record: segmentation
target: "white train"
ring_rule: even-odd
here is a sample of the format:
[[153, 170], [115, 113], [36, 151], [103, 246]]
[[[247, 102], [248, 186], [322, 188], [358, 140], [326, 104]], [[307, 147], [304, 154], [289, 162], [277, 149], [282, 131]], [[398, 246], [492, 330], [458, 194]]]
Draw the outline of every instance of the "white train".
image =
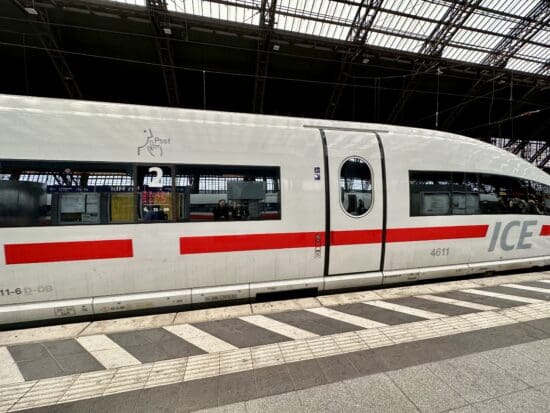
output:
[[476, 140], [447, 133], [383, 125], [175, 109], [0, 95], [0, 324], [228, 300], [254, 298], [257, 294], [300, 289], [330, 290], [550, 265], [550, 176], [516, 156]]

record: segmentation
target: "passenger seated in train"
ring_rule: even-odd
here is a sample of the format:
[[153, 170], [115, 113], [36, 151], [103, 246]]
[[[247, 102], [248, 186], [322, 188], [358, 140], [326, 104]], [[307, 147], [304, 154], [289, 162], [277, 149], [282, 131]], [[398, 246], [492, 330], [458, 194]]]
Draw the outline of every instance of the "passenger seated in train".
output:
[[356, 215], [361, 215], [365, 213], [366, 212], [366, 208], [365, 208], [363, 199], [359, 198], [358, 203], [358, 205], [356, 211]]
[[234, 203], [232, 207], [232, 219], [237, 220], [247, 219], [249, 217], [249, 213], [248, 209], [246, 205]]
[[228, 220], [231, 218], [232, 212], [230, 208], [226, 205], [226, 201], [224, 199], [220, 199], [217, 206], [213, 209], [213, 213], [215, 221], [216, 220]]
[[162, 209], [159, 205], [149, 205], [148, 207], [144, 207], [145, 212], [144, 219], [146, 221], [162, 221], [167, 220], [167, 215]]

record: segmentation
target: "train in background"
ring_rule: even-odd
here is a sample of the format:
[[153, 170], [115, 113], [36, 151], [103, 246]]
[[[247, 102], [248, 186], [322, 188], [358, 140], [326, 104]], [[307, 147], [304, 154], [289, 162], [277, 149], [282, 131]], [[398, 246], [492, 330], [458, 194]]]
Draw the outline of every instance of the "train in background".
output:
[[550, 265], [550, 176], [529, 163], [505, 151], [476, 140], [444, 132], [385, 125], [201, 111], [42, 98], [0, 95], [0, 325], [13, 323], [254, 298], [260, 294], [304, 289], [326, 291]]

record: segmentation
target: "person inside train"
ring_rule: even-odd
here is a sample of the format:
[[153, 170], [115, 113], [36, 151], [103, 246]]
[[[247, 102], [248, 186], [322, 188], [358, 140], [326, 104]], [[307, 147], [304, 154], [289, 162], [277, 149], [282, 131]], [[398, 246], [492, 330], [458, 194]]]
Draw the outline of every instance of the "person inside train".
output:
[[365, 213], [366, 212], [366, 208], [365, 208], [363, 199], [359, 198], [358, 203], [358, 205], [356, 211], [356, 215], [361, 215]]
[[229, 220], [231, 216], [231, 209], [226, 205], [226, 201], [224, 199], [220, 199], [217, 206], [213, 209], [213, 213], [215, 221], [216, 220]]

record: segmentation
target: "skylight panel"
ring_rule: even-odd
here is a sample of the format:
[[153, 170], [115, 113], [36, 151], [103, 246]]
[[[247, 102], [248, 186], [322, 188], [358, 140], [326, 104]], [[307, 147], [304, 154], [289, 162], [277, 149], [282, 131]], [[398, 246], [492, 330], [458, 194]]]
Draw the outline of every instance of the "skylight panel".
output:
[[259, 25], [259, 9], [261, 4], [261, 0], [243, 0], [225, 4], [206, 0], [167, 0], [167, 6], [168, 10], [188, 14], [197, 15], [203, 17], [221, 20], [255, 25]]
[[474, 63], [481, 63], [483, 59], [487, 56], [487, 52], [472, 50], [456, 47], [448, 46], [443, 49], [443, 58], [449, 58], [447, 59], [462, 61]]
[[487, 8], [515, 15], [522, 17], [526, 16], [529, 12], [540, 0], [517, 0], [513, 1], [493, 0], [483, 0], [480, 6]]
[[345, 40], [350, 26], [357, 11], [357, 6], [334, 1], [320, 0], [279, 0], [277, 7], [277, 15], [275, 24], [275, 28], [321, 37], [333, 38]]
[[507, 69], [533, 73], [535, 72], [541, 67], [542, 63], [540, 63], [514, 58], [510, 58], [506, 67]]
[[445, 14], [449, 7], [448, 5], [441, 5], [429, 0], [395, 0], [393, 1], [386, 1], [382, 3], [382, 9], [404, 13], [413, 16], [423, 17], [438, 20]]
[[397, 36], [376, 32], [370, 32], [368, 36], [367, 43], [371, 45], [376, 46], [394, 49], [401, 50], [409, 52], [414, 52], [418, 50], [424, 42], [422, 41], [413, 39], [405, 38], [401, 36]]
[[465, 21], [464, 26], [465, 29], [469, 28], [491, 32], [497, 34], [508, 34], [515, 25], [519, 23], [519, 19], [506, 18], [502, 16], [491, 16], [483, 14], [474, 13]]
[[110, 1], [120, 3], [137, 6], [145, 6], [146, 4], [146, 0], [108, 0]]

